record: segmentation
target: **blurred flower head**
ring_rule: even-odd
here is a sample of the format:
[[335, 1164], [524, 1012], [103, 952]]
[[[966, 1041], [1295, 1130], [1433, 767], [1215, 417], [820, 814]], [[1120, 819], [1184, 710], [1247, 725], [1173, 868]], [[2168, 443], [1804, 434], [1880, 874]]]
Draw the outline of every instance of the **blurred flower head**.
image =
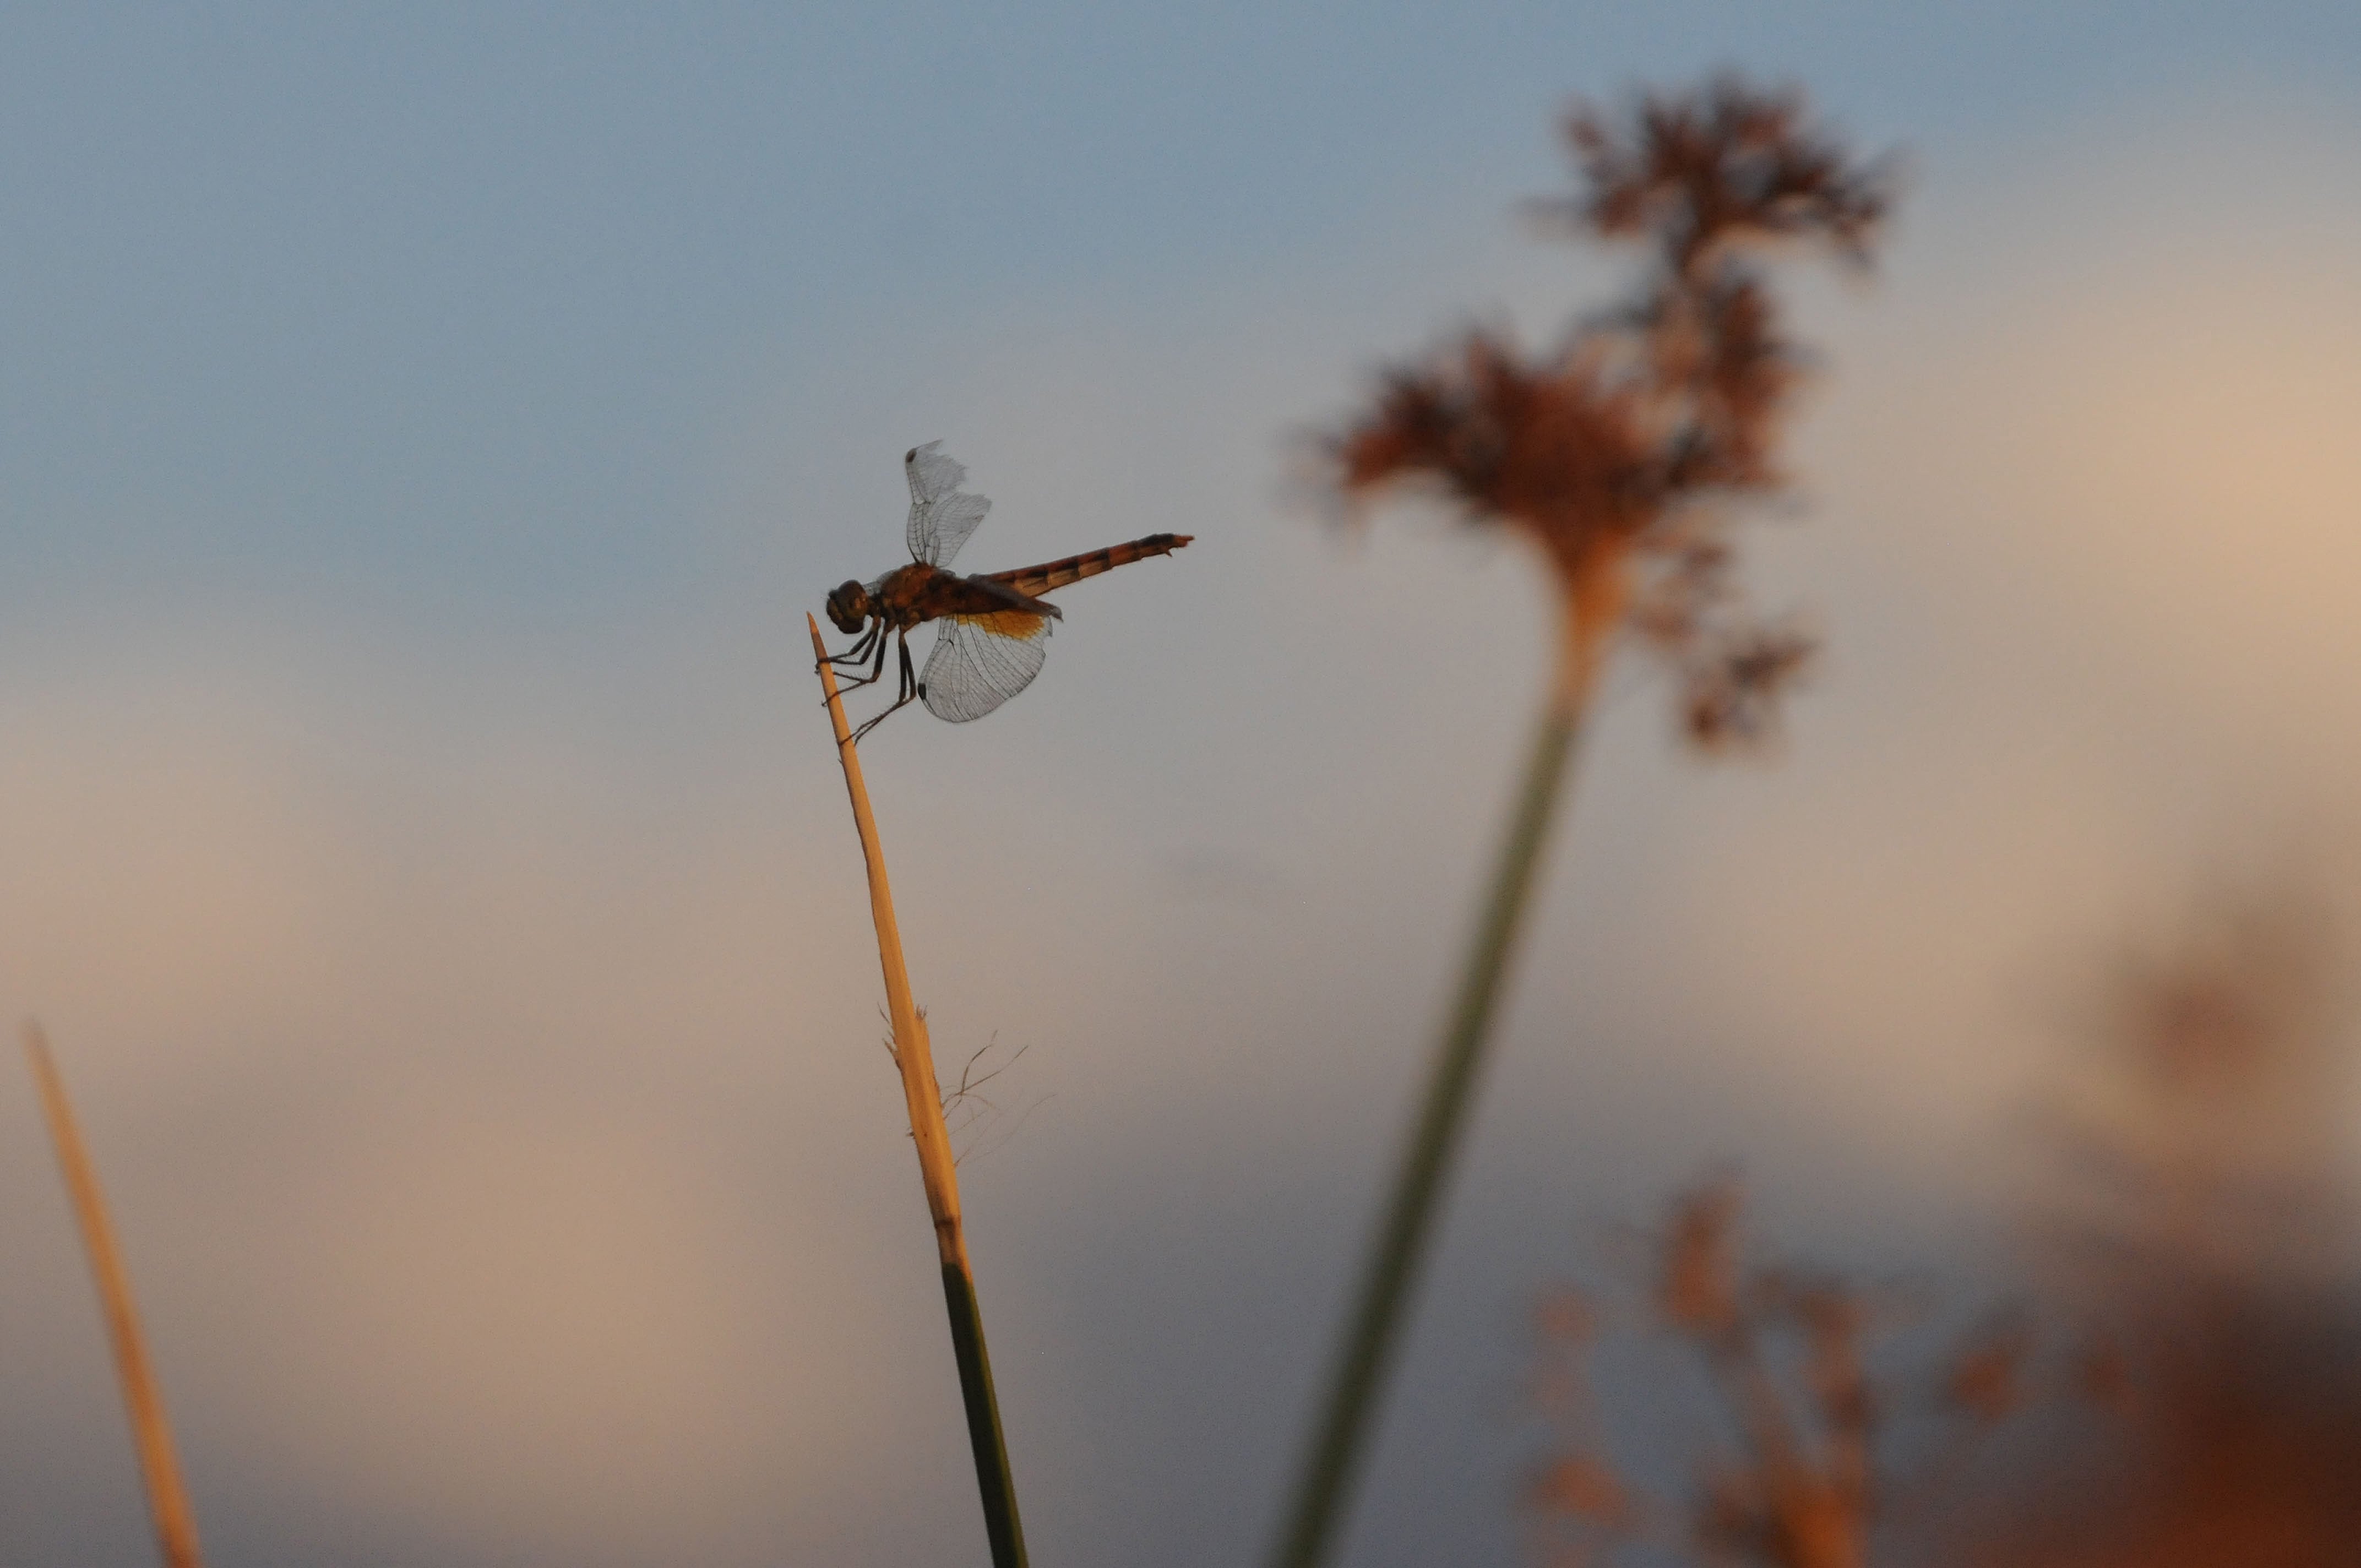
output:
[[[1569, 613], [1609, 614], [1636, 627], [1683, 676], [1684, 733], [1706, 750], [1733, 750], [1773, 732], [1779, 695], [1810, 652], [1799, 630], [1747, 625], [1730, 581], [1728, 503], [1778, 488], [1781, 422], [1805, 368], [1802, 356], [1781, 334], [1778, 302], [1755, 254], [1768, 242], [1818, 238], [1845, 258], [1865, 262], [1890, 200], [1884, 166], [1856, 166], [1835, 137], [1809, 123], [1800, 93], [1762, 91], [1728, 77], [1685, 94], [1647, 96], [1623, 119], [1578, 104], [1566, 122], [1585, 191], [1546, 211], [1584, 235], [1650, 244], [1653, 258], [1628, 300], [1578, 323], [1554, 351], [1527, 354], [1503, 330], [1481, 328], [1381, 376], [1367, 406], [1319, 444], [1327, 483], [1353, 506], [1400, 492], [1441, 498], [1467, 522], [1523, 536], [1551, 563]], [[1620, 625], [1582, 629], [1601, 640]]]
[[1502, 336], [1478, 329], [1431, 360], [1386, 372], [1367, 414], [1332, 443], [1337, 483], [1348, 497], [1361, 497], [1396, 485], [1425, 488], [1454, 502], [1469, 521], [1511, 527], [1536, 542], [1568, 582], [1642, 534], [1664, 510], [1667, 477], [1637, 391], [1606, 385], [1594, 360], [1578, 357], [1558, 366], [1530, 366]]
[[1893, 198], [1893, 160], [1858, 166], [1834, 134], [1811, 123], [1805, 95], [1795, 88], [1763, 89], [1736, 75], [1722, 75], [1697, 90], [1675, 94], [1643, 93], [1620, 117], [1587, 103], [1576, 104], [1563, 121], [1563, 131], [1587, 188], [1578, 197], [1543, 206], [1543, 212], [1604, 238], [1650, 241], [1675, 272], [1691, 273], [1730, 248], [1773, 240], [1818, 239], [1850, 260], [1865, 265]]
[[1795, 624], [1747, 624], [1716, 628], [1685, 659], [1683, 712], [1687, 739], [1708, 751], [1759, 746], [1775, 735], [1781, 696], [1808, 667], [1818, 647], [1817, 639]]

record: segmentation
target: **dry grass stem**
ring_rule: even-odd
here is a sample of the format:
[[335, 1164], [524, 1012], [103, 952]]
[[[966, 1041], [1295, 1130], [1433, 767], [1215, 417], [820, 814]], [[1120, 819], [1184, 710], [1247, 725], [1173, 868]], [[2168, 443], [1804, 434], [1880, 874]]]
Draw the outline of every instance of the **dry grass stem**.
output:
[[1026, 1552], [961, 1220], [954, 1157], [925, 1021], [912, 996], [880, 839], [865, 788], [853, 734], [843, 712], [834, 674], [817, 620], [807, 616], [816, 661], [863, 854], [893, 1032], [892, 1053], [899, 1072], [940, 1262], [953, 1342], [994, 1568], [1024, 1568]]
[[102, 1303], [164, 1568], [200, 1568], [201, 1561], [193, 1516], [179, 1466], [161, 1394], [142, 1335], [127, 1275], [106, 1211], [95, 1168], [88, 1154], [62, 1083], [38, 1024], [27, 1023], [23, 1031], [24, 1043]]
[[822, 660], [818, 669], [863, 855], [893, 1034], [893, 1052], [903, 1082], [926, 1195], [942, 1263], [967, 1266], [955, 1170], [924, 1021], [913, 999], [881, 844], [851, 731], [816, 620], [807, 616], [815, 647]]

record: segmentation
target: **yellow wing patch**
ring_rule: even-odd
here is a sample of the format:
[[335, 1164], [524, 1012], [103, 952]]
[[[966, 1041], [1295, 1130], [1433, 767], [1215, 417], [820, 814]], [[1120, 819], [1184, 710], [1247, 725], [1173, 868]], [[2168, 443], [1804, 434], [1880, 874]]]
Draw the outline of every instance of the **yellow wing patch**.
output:
[[1039, 634], [1047, 619], [1043, 616], [1033, 612], [1011, 609], [974, 615], [965, 615], [955, 618], [996, 636], [1020, 641], [1029, 640]]

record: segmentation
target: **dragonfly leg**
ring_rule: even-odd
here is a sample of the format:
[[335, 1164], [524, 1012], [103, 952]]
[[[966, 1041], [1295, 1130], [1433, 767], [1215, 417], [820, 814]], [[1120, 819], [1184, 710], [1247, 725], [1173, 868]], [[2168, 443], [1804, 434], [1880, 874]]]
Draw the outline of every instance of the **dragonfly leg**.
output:
[[832, 664], [857, 664], [866, 661], [870, 656], [875, 640], [882, 629], [882, 623], [873, 622], [854, 644], [840, 653], [823, 655], [818, 663]]
[[884, 623], [880, 620], [873, 622], [867, 631], [853, 644], [843, 652], [823, 656], [818, 663], [841, 666], [855, 666], [869, 662], [884, 630]]
[[873, 647], [873, 662], [867, 674], [850, 678], [840, 684], [840, 694], [860, 689], [881, 679], [890, 640], [884, 623], [881, 620], [855, 649], [830, 661], [857, 663], [869, 657]]
[[[867, 720], [853, 732], [851, 738], [856, 742], [885, 718], [920, 695], [920, 688], [907, 647], [906, 628], [900, 634], [898, 645], [899, 653], [898, 693], [896, 701], [887, 708]], [[881, 646], [880, 654], [880, 673], [882, 676], [883, 650]]]

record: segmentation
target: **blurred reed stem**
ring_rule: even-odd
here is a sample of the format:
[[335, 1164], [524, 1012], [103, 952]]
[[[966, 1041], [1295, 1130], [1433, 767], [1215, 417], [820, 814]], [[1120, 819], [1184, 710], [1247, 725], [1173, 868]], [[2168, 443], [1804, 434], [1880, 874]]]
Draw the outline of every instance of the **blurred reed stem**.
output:
[[936, 1236], [952, 1338], [994, 1568], [1024, 1568], [1027, 1560], [1016, 1494], [994, 1392], [981, 1315], [964, 1239], [955, 1170], [925, 1022], [913, 1001], [881, 846], [857, 754], [817, 620], [807, 616], [821, 682], [863, 852], [894, 1039], [925, 1193]]
[[1623, 613], [1628, 590], [1622, 552], [1598, 552], [1562, 596], [1552, 684], [1453, 1005], [1335, 1361], [1322, 1417], [1299, 1480], [1274, 1568], [1316, 1568], [1327, 1561], [1369, 1435], [1443, 1190], [1466, 1122], [1509, 961], [1512, 957], [1562, 794], [1561, 787], [1600, 667]]
[[160, 1391], [142, 1336], [127, 1276], [104, 1205], [102, 1190], [40, 1025], [27, 1022], [23, 1030], [24, 1044], [102, 1303], [164, 1568], [202, 1568], [193, 1516], [179, 1468]]

